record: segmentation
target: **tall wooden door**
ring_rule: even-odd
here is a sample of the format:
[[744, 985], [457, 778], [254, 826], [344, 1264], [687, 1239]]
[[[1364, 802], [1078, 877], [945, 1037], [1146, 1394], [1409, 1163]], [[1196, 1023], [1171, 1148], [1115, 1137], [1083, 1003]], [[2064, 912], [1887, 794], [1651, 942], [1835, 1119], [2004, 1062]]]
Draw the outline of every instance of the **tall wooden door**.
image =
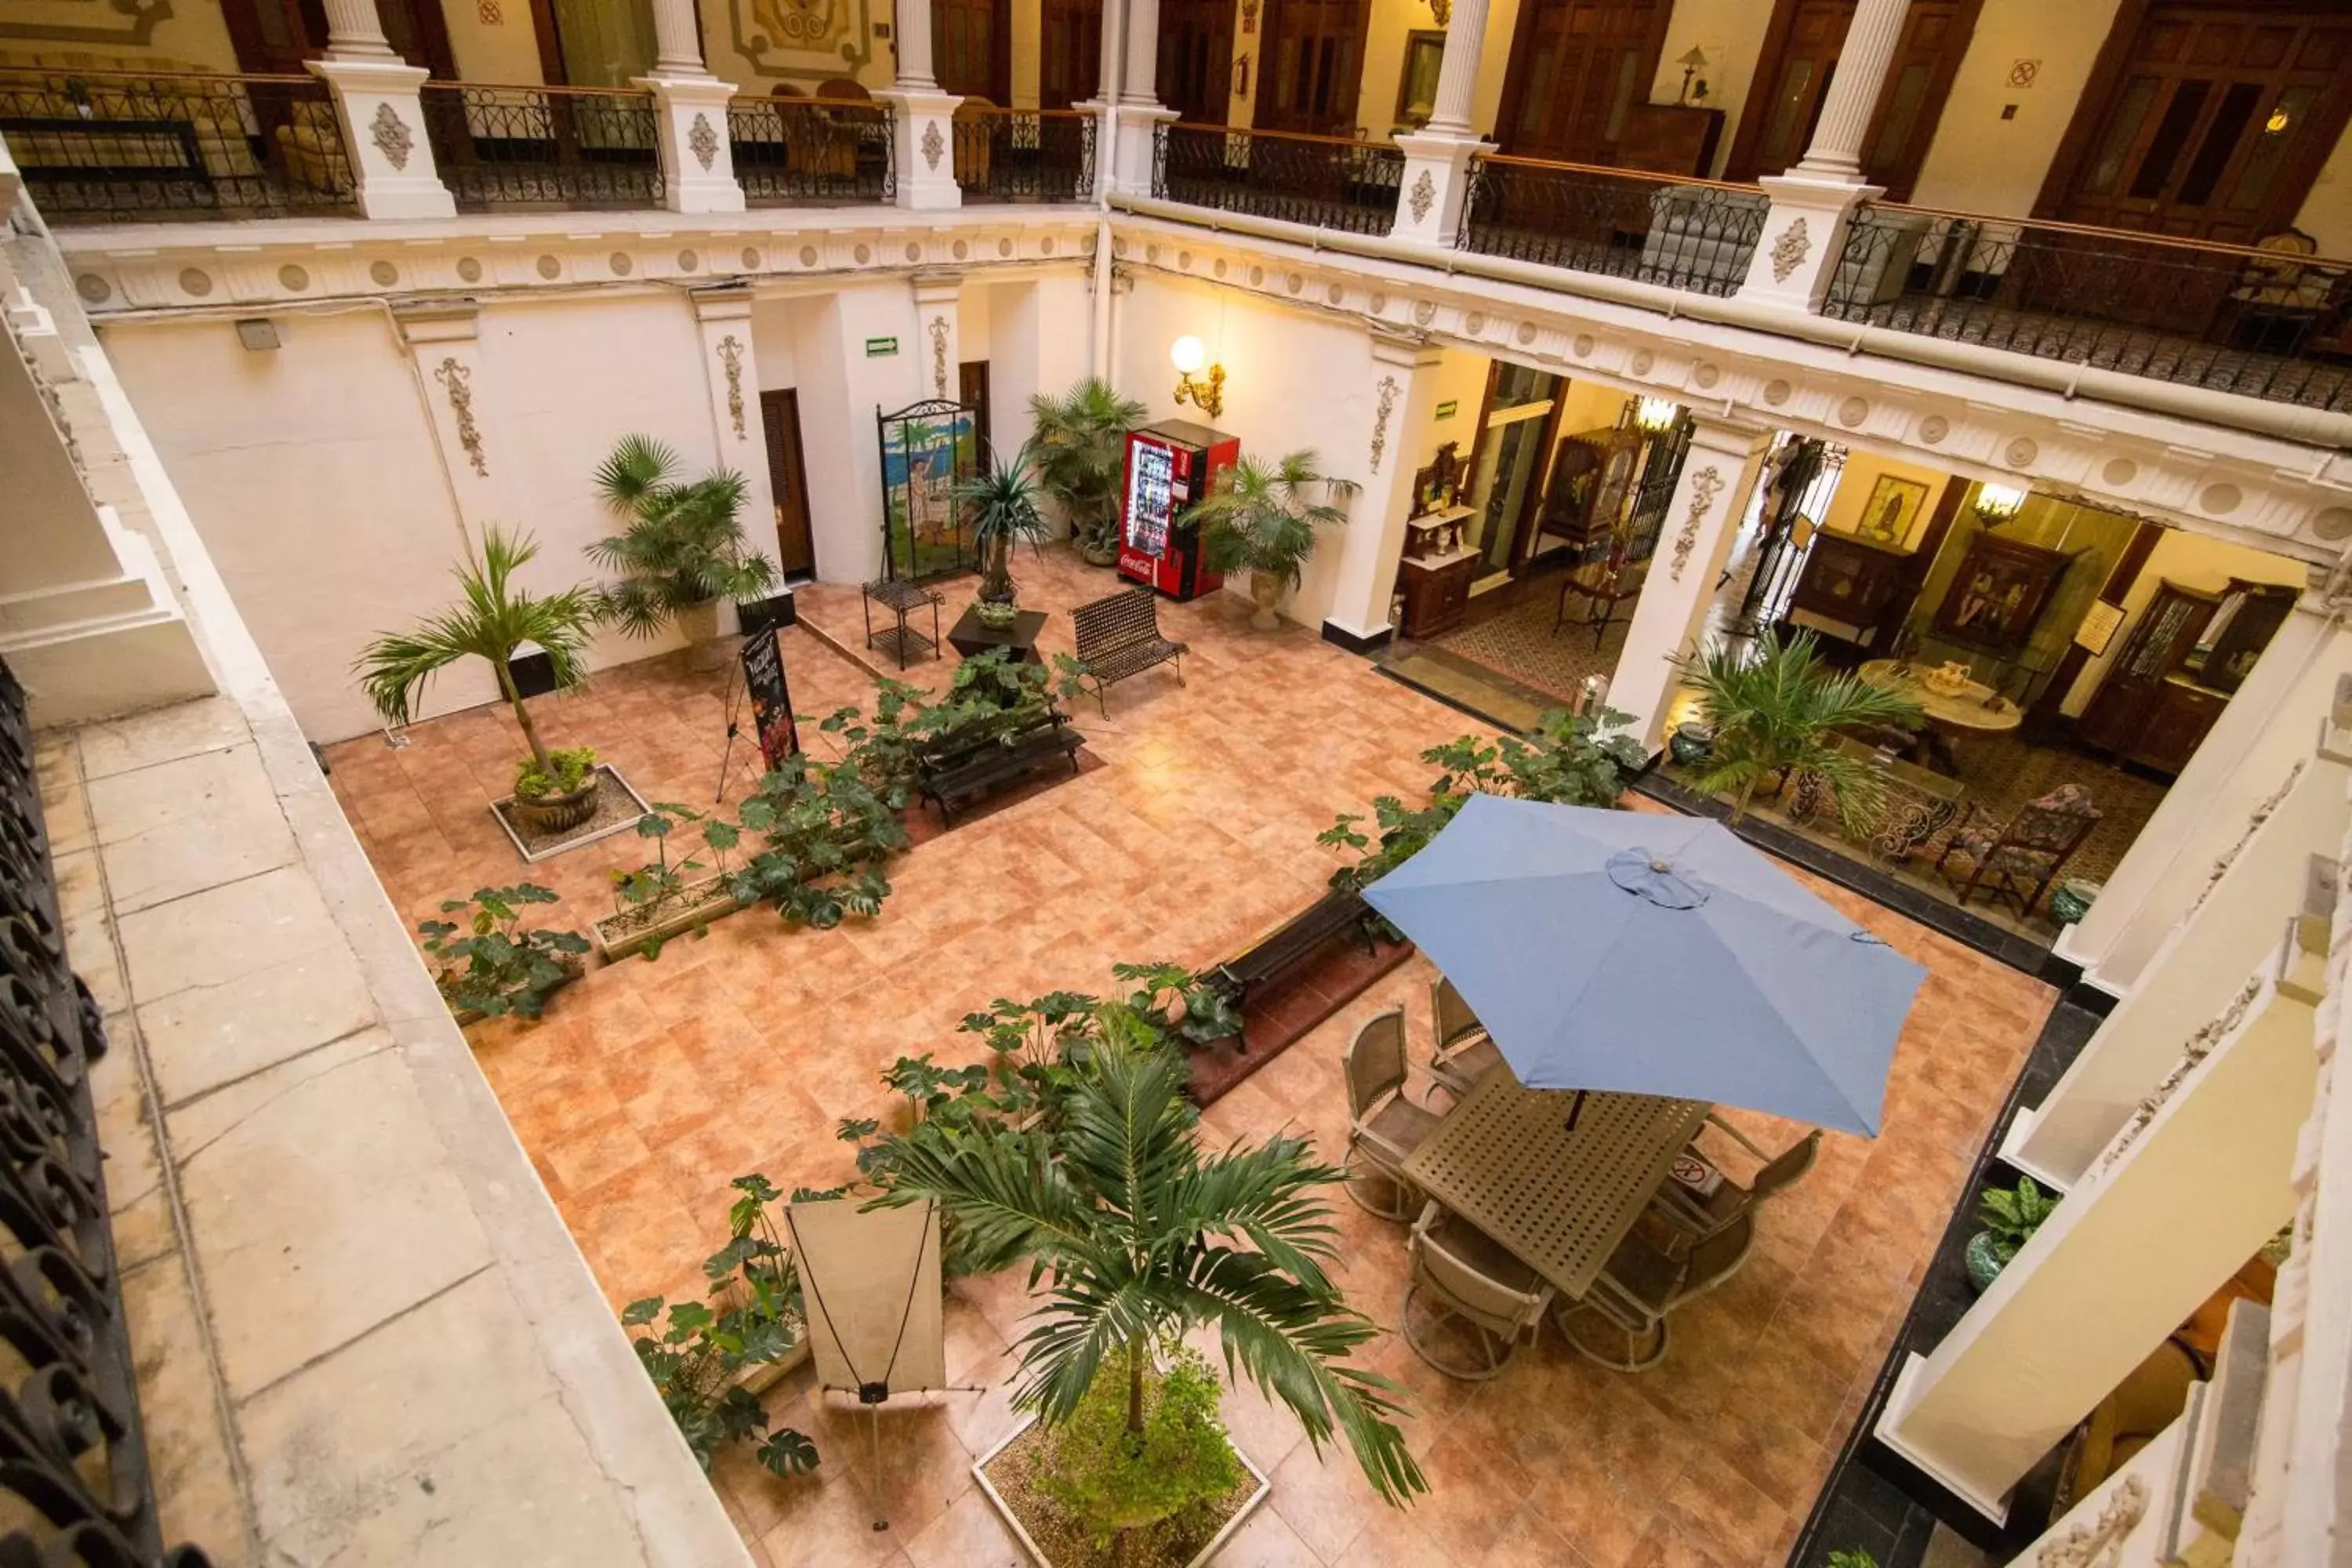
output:
[[[1855, 8], [1854, 0], [1779, 0], [1760, 53], [1755, 82], [1735, 139], [1726, 175], [1738, 180], [1780, 173], [1801, 159], [1811, 138]], [[1864, 136], [1862, 161], [1865, 179], [1886, 187], [1891, 200], [1907, 200], [1932, 142], [1951, 86], [1972, 34], [1981, 0], [1912, 0]]]
[[2126, 0], [2067, 135], [2036, 214], [2074, 222], [2239, 244], [2250, 244], [2290, 226], [2352, 110], [2352, 6], [2336, 2], [2195, 4], [2186, 0]]
[[[329, 32], [320, 0], [224, 0], [222, 10], [241, 71], [252, 74], [304, 75], [303, 61], [322, 55]], [[435, 78], [454, 79], [456, 73], [439, 0], [377, 0], [377, 15], [389, 44], [408, 64], [427, 69]]]
[[2165, 681], [2194, 647], [2220, 605], [2220, 595], [2164, 581], [2140, 616], [2077, 723], [2075, 735], [2085, 744], [2126, 755], [2138, 746], [2144, 728], [2158, 704]]
[[761, 408], [773, 500], [778, 566], [785, 579], [814, 573], [812, 529], [807, 500], [795, 390], [784, 389], [761, 392]]
[[1233, 68], [1234, 7], [1231, 0], [1161, 0], [1156, 89], [1161, 103], [1189, 122], [1220, 125], [1227, 121]]
[[1002, 107], [1010, 105], [1010, 0], [932, 0], [931, 9], [935, 76], [944, 91], [968, 96], [982, 97]]
[[992, 447], [992, 428], [990, 419], [990, 366], [988, 361], [961, 362], [958, 367], [958, 401], [974, 409], [973, 427], [982, 453], [990, 451]]
[[1267, 0], [1255, 101], [1255, 126], [1270, 131], [1353, 136], [1365, 38], [1370, 18], [1370, 0]]
[[1588, 163], [1612, 163], [1628, 110], [1648, 99], [1671, 6], [1665, 0], [1526, 0], [1519, 12], [1496, 133], [1513, 154]]
[[1075, 102], [1094, 98], [1098, 87], [1104, 0], [1042, 0], [1039, 103], [1046, 110], [1067, 109]]

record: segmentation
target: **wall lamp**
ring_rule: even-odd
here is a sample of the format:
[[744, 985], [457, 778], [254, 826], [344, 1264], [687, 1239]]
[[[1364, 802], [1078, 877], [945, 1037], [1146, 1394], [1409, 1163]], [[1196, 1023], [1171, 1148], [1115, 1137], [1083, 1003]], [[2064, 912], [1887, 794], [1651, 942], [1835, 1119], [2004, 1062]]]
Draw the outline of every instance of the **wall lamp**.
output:
[[[1187, 335], [1180, 338], [1171, 345], [1171, 359], [1181, 376], [1173, 396], [1179, 405], [1189, 401], [1212, 420], [1221, 416], [1225, 372], [1221, 364], [1207, 364], [1205, 348], [1197, 337]], [[1206, 374], [1197, 379], [1206, 364]]]
[[1680, 412], [1679, 405], [1670, 398], [1644, 396], [1637, 400], [1633, 421], [1639, 429], [1650, 436], [1661, 435], [1671, 427]]
[[2016, 488], [1994, 484], [1979, 484], [1975, 500], [1975, 510], [1988, 527], [1997, 526], [2012, 519], [2019, 513], [2027, 493]]

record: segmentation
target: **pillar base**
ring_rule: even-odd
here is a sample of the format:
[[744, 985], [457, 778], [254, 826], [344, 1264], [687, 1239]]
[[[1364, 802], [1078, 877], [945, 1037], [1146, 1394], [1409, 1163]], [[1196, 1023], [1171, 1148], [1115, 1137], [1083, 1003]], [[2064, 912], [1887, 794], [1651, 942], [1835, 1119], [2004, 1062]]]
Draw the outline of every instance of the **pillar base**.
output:
[[1837, 274], [1854, 208], [1884, 194], [1883, 187], [1792, 174], [1758, 181], [1770, 200], [1762, 232], [1738, 299], [1796, 311], [1817, 312]]
[[1397, 134], [1391, 139], [1406, 156], [1400, 184], [1399, 206], [1391, 236], [1394, 239], [1442, 248], [1455, 248], [1474, 163], [1478, 156], [1494, 152], [1496, 145], [1467, 135], [1427, 132]]
[[440, 218], [456, 216], [454, 198], [438, 177], [430, 139], [425, 133], [419, 88], [429, 73], [397, 60], [329, 58], [305, 61], [306, 68], [327, 83], [334, 101], [361, 213], [369, 219]]
[[632, 83], [656, 97], [660, 155], [664, 174], [664, 207], [681, 214], [731, 213], [746, 211], [745, 198], [733, 173], [726, 107], [738, 89], [734, 84], [709, 76], [656, 75], [635, 79]]
[[953, 159], [953, 114], [963, 99], [933, 87], [912, 87], [902, 84], [874, 92], [873, 97], [892, 106], [897, 205], [913, 210], [947, 210], [960, 207], [962, 200]]
[[1117, 123], [1116, 145], [1109, 171], [1108, 191], [1148, 197], [1155, 193], [1158, 155], [1158, 127], [1176, 121], [1180, 114], [1155, 102], [1122, 102], [1114, 103], [1111, 113]]
[[1925, 1358], [1914, 1352], [1906, 1357], [1872, 1436], [1954, 1497], [1990, 1521], [1997, 1528], [2006, 1528], [2010, 1509], [2009, 1494], [1990, 1499], [1939, 1463], [1933, 1454], [1911, 1442], [1901, 1430], [1900, 1421], [1912, 1404], [1927, 1362]]

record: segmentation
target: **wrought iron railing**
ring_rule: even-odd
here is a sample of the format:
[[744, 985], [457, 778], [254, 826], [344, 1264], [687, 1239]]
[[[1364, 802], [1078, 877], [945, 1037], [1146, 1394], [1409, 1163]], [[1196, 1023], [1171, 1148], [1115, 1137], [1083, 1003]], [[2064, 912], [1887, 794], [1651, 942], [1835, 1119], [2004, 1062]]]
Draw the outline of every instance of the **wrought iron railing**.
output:
[[353, 176], [336, 110], [325, 82], [310, 77], [102, 73], [53, 70], [0, 70], [0, 133], [42, 214], [54, 221], [128, 221], [184, 216], [237, 217], [355, 211]]
[[506, 206], [658, 207], [666, 188], [659, 161], [656, 107], [649, 91], [560, 87], [519, 87], [428, 82], [421, 89], [424, 119], [440, 176], [462, 209], [479, 210]]
[[1093, 194], [1097, 120], [1090, 114], [1070, 110], [1003, 110], [967, 104], [952, 118], [954, 164], [958, 184], [967, 196], [1000, 201], [1074, 201], [1088, 199]]
[[2290, 250], [2227, 246], [2054, 223], [2028, 223], [1874, 204], [1856, 210], [1822, 313], [1839, 319], [2209, 389], [2338, 411], [2352, 410], [2352, 262]]
[[100, 1009], [68, 966], [21, 688], [0, 662], [0, 1234], [6, 1239], [8, 1268], [0, 1270], [0, 1332], [15, 1363], [0, 1384], [0, 1492], [9, 1499], [0, 1528], [0, 1562], [204, 1567], [204, 1554], [190, 1547], [164, 1552], [145, 1447], [87, 1068], [107, 1049]]
[[1720, 296], [1732, 294], [1743, 281], [1763, 226], [1768, 199], [1756, 187], [1668, 178], [1602, 168], [1496, 155], [1475, 161], [1458, 227], [1458, 246], [1464, 249]]
[[1153, 194], [1161, 199], [1360, 234], [1386, 235], [1393, 226], [1404, 157], [1391, 143], [1162, 122], [1155, 132]]
[[735, 173], [749, 203], [760, 205], [890, 201], [896, 194], [892, 126], [887, 107], [872, 103], [761, 98], [731, 101], [728, 108], [728, 132]]

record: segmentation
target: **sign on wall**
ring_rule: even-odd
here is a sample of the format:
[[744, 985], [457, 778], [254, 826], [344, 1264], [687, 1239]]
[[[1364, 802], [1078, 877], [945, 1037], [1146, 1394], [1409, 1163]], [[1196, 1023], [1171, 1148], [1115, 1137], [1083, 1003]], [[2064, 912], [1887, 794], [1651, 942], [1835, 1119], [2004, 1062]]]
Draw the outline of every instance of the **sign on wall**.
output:
[[894, 336], [868, 338], [865, 340], [865, 353], [867, 357], [879, 357], [895, 356], [898, 352], [898, 340]]

